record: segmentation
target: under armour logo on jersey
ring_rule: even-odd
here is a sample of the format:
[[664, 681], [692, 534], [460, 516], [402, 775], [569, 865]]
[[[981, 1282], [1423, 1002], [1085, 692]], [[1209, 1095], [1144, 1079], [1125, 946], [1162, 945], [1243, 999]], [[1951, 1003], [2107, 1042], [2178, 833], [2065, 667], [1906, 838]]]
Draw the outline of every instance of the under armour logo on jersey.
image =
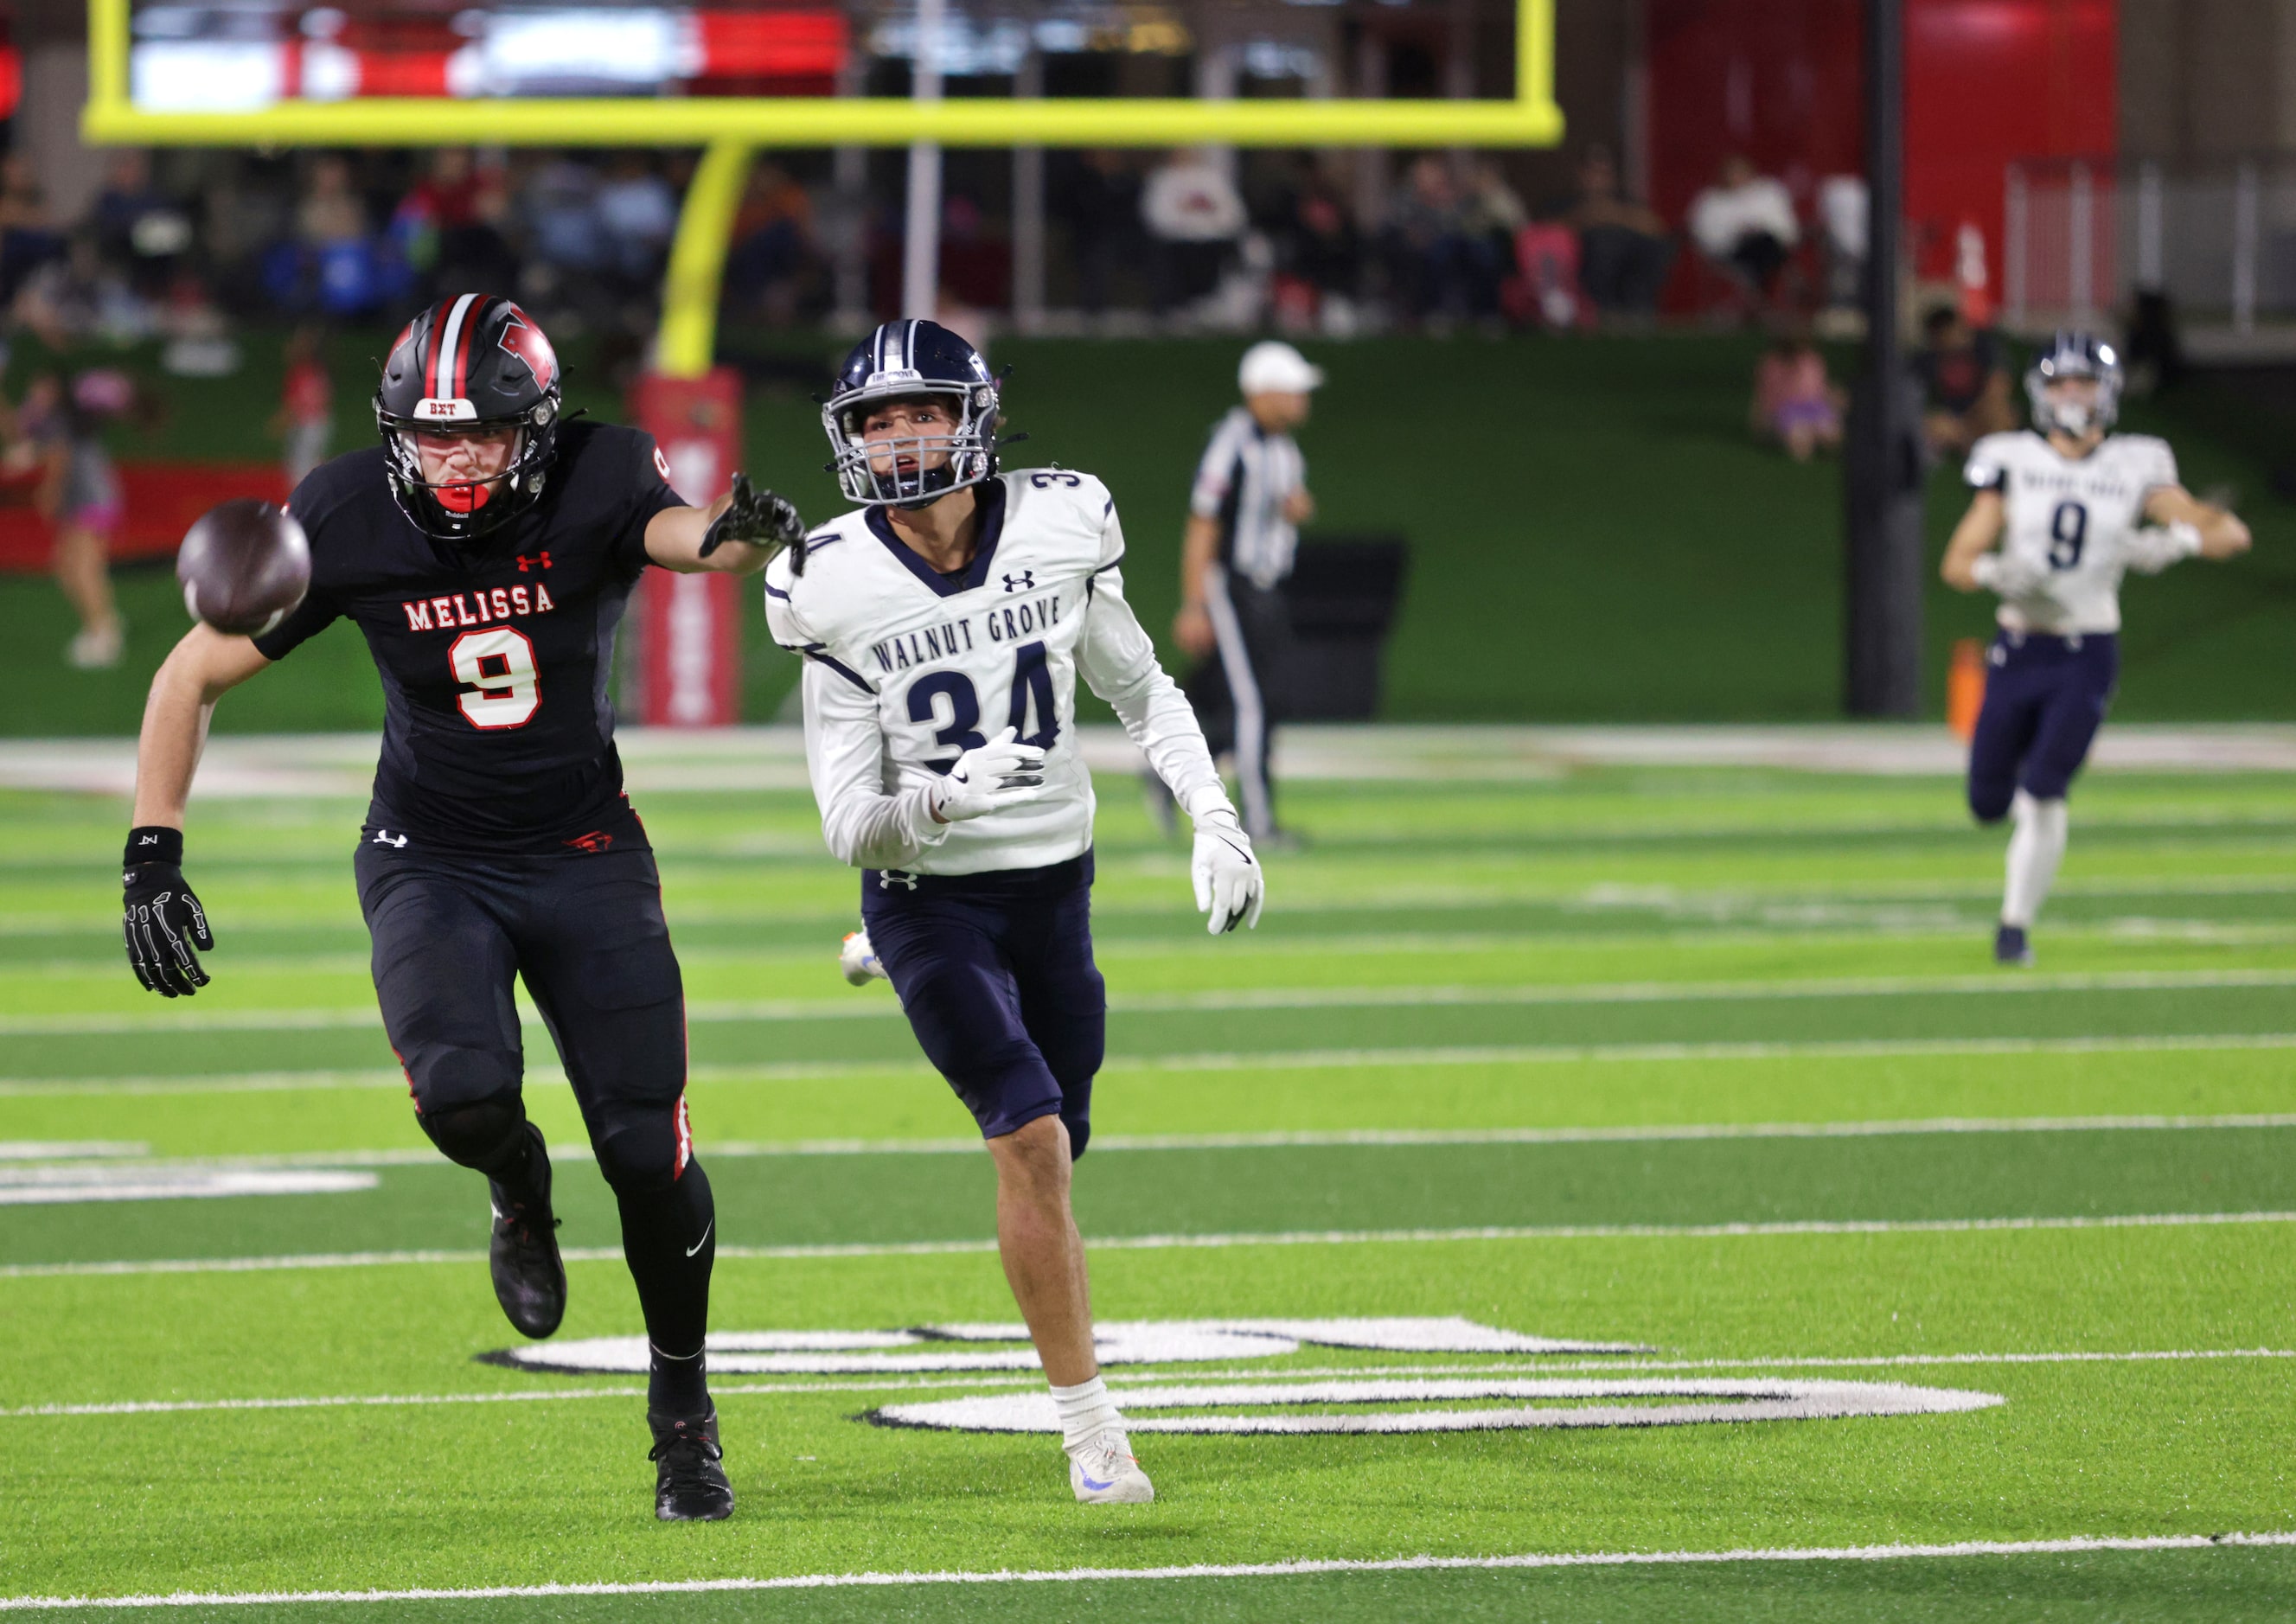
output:
[[529, 572], [529, 565], [546, 570], [551, 567], [550, 553], [545, 549], [532, 557], [521, 554], [517, 556], [518, 570], [522, 573]]
[[599, 831], [592, 831], [566, 841], [564, 844], [592, 853], [600, 853], [609, 849], [614, 838], [611, 833]]
[[917, 890], [919, 875], [898, 870], [886, 870], [880, 873], [879, 882], [881, 890], [889, 890], [897, 883], [905, 887], [906, 890], [913, 893]]
[[1025, 570], [1017, 573], [1006, 573], [1002, 576], [1004, 588], [1009, 594], [1035, 590], [1035, 585], [1032, 570]]
[[380, 844], [398, 849], [403, 849], [407, 845], [409, 837], [403, 833], [394, 837], [386, 830], [379, 829], [375, 831], [372, 843]]

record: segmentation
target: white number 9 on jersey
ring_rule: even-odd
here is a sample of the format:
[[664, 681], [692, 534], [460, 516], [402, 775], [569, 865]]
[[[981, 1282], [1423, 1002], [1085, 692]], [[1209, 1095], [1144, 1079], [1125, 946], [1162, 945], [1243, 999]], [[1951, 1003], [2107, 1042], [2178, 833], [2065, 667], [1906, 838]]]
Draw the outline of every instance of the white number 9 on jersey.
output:
[[508, 627], [463, 634], [450, 648], [450, 664], [455, 678], [471, 688], [459, 697], [460, 709], [472, 726], [483, 729], [512, 729], [526, 725], [540, 704], [533, 646], [525, 634]]

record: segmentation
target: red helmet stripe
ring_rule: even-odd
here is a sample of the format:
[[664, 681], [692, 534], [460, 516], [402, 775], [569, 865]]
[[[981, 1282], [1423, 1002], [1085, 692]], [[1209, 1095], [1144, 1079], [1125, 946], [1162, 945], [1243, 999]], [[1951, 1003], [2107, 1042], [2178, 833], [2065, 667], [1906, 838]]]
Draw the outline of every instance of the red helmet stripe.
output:
[[440, 302], [430, 313], [429, 339], [430, 353], [424, 363], [426, 381], [424, 396], [435, 398], [439, 394], [439, 365], [447, 318], [453, 300]]

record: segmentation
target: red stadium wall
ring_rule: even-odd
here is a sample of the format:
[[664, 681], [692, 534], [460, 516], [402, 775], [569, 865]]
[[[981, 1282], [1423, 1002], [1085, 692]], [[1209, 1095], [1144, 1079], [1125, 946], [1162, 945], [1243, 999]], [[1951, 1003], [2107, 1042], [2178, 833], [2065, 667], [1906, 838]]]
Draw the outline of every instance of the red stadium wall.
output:
[[[1976, 223], [1986, 236], [1988, 265], [1997, 278], [2002, 235], [2004, 168], [2013, 159], [2108, 155], [2116, 149], [2118, 9], [2114, 0], [1906, 0], [1906, 206], [1920, 275], [1940, 278], [1951, 273], [1954, 234], [1964, 219]], [[1677, 226], [1725, 155], [1740, 152], [1792, 189], [1807, 222], [1820, 178], [1863, 170], [1863, 7], [1851, 0], [1645, 0], [1652, 204]], [[1669, 293], [1677, 309], [1701, 302], [1702, 277], [1685, 264]]]
[[[110, 550], [114, 563], [172, 557], [192, 523], [215, 504], [234, 497], [252, 496], [283, 504], [288, 495], [284, 473], [276, 463], [175, 461], [125, 461], [119, 465], [125, 518]], [[52, 529], [31, 506], [40, 475], [35, 472], [0, 480], [0, 572], [34, 572], [48, 569], [53, 540]]]

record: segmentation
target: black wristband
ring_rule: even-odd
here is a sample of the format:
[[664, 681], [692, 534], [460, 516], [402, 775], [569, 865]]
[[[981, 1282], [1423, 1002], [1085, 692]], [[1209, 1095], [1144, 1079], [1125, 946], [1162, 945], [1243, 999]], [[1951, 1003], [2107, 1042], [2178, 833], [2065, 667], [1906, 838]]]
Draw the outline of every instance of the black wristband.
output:
[[184, 837], [180, 830], [161, 826], [140, 826], [131, 830], [126, 847], [124, 863], [129, 866], [145, 863], [159, 862], [181, 866]]

